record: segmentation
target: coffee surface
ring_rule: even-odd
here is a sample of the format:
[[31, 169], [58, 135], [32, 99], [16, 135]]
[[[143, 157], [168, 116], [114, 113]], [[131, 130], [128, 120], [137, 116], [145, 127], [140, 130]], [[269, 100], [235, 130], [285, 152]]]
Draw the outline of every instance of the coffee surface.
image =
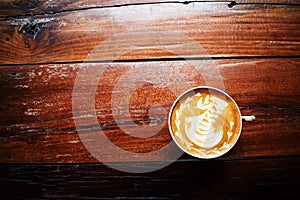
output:
[[198, 88], [187, 93], [181, 97], [174, 106], [172, 112], [171, 110], [170, 119], [171, 133], [177, 144], [186, 152], [194, 156], [204, 158], [211, 158], [216, 157], [225, 153], [234, 145], [239, 135], [241, 127], [241, 117], [237, 106], [229, 96], [217, 90], [209, 88]]

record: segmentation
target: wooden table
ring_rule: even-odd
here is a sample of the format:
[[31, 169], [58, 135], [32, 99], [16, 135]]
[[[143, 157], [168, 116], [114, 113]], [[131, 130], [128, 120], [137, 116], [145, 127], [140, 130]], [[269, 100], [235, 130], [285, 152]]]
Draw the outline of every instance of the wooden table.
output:
[[[37, 1], [1, 0], [0, 5], [0, 116], [0, 190], [5, 199], [104, 199], [108, 198], [155, 199], [250, 199], [258, 198], [277, 199], [289, 199], [300, 194], [300, 134], [299, 130], [300, 110], [300, 65], [299, 43], [300, 25], [300, 2], [296, 0], [246, 0], [230, 1], [209, 0], [205, 1], [121, 0], [98, 1], [94, 0]], [[211, 160], [197, 159], [185, 154], [173, 160], [171, 164], [158, 170], [146, 173], [129, 173], [113, 169], [101, 162], [113, 163], [117, 166], [127, 161], [147, 170], [148, 165], [158, 165], [170, 157], [162, 153], [150, 154], [166, 147], [171, 141], [166, 120], [168, 111], [181, 90], [200, 85], [208, 85], [223, 89], [236, 100], [243, 115], [256, 115], [256, 121], [244, 122], [240, 138], [234, 148], [222, 157]], [[87, 147], [82, 136], [97, 136], [100, 127], [102, 132], [111, 142], [101, 146], [92, 143]], [[157, 129], [156, 135], [148, 138], [133, 137], [123, 130], [136, 134]], [[79, 105], [94, 104], [87, 112], [73, 107], [77, 100]], [[137, 155], [145, 155], [136, 160], [124, 159], [125, 152]], [[86, 91], [93, 91], [91, 102], [85, 102]], [[123, 150], [115, 152], [110, 150], [109, 145], [114, 145]], [[74, 87], [78, 81], [80, 86], [76, 94]], [[162, 111], [153, 105], [163, 106], [166, 111]], [[148, 113], [157, 110], [155, 117]], [[84, 126], [78, 126], [79, 121], [84, 122]], [[98, 152], [99, 157], [91, 152]]]

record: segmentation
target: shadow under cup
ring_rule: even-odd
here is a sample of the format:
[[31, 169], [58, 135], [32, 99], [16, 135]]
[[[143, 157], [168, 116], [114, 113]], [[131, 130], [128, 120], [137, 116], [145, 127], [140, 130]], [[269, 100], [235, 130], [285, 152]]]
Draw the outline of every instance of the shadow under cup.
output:
[[170, 134], [177, 145], [185, 152], [197, 158], [216, 158], [226, 153], [234, 146], [238, 139], [242, 128], [242, 119], [240, 111], [235, 101], [225, 92], [212, 87], [202, 86], [193, 88], [185, 92], [177, 98], [171, 108], [168, 119]]

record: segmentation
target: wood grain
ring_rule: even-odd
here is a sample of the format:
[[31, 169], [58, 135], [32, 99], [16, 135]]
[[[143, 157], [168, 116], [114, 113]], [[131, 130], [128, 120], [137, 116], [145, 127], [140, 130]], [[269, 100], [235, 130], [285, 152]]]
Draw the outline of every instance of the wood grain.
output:
[[284, 159], [264, 159], [232, 161], [210, 161], [176, 162], [161, 170], [145, 174], [130, 174], [116, 171], [99, 164], [76, 164], [70, 165], [64, 164], [32, 165], [0, 165], [0, 191], [4, 199], [31, 199], [29, 200], [42, 199], [106, 199], [110, 198], [117, 199], [199, 199], [199, 196], [204, 199], [231, 199], [235, 200], [242, 199], [292, 199], [300, 194], [298, 187], [300, 183], [300, 158], [286, 158]]
[[[193, 1], [139, 0], [64, 0], [1, 0], [0, 6], [0, 192], [3, 199], [140, 199], [293, 199], [300, 194], [298, 187], [300, 183], [300, 104], [300, 64], [299, 44], [300, 24], [300, 0], [238, 0], [234, 1], [220, 0]], [[179, 91], [198, 85], [209, 85], [223, 89], [236, 100], [243, 115], [256, 115], [256, 121], [244, 122], [241, 136], [235, 147], [222, 157], [210, 161], [195, 159], [185, 154], [165, 168], [150, 173], [134, 174], [114, 170], [99, 162], [108, 162], [115, 166], [139, 166], [149, 170], [150, 166], [162, 165], [160, 161], [170, 160], [167, 154], [156, 153], [145, 155], [165, 147], [171, 140], [165, 120], [168, 112]], [[96, 126], [101, 127], [105, 136], [116, 146], [128, 152], [143, 154], [143, 163], [131, 158], [124, 161], [125, 153], [108, 151], [109, 144], [84, 146], [91, 136], [99, 137]], [[145, 139], [131, 136], [124, 132], [125, 127], [131, 133], [154, 132], [161, 127], [156, 135]], [[77, 101], [82, 105], [95, 105], [75, 114], [72, 108]], [[95, 103], [86, 102], [84, 97], [95, 86]], [[81, 80], [80, 90], [74, 93], [74, 84]], [[95, 149], [102, 159], [97, 159], [91, 154]], [[136, 79], [142, 84], [136, 87], [131, 83]], [[92, 122], [90, 113], [95, 109], [96, 116]], [[129, 97], [129, 113], [124, 112]], [[84, 126], [74, 126], [79, 121], [85, 122]], [[161, 110], [153, 105], [162, 105], [166, 110]], [[115, 118], [116, 114], [127, 118]], [[133, 89], [131, 95], [126, 89]]]
[[[80, 70], [92, 65], [84, 62], [83, 64], [63, 64], [20, 66], [4, 66], [0, 68], [0, 89], [2, 96], [0, 103], [1, 107], [0, 122], [1, 141], [0, 162], [16, 163], [25, 162], [96, 162], [95, 158], [85, 149], [76, 131], [72, 110], [72, 92], [76, 76]], [[255, 115], [258, 119], [253, 122], [244, 122], [243, 132], [238, 144], [226, 157], [231, 158], [276, 155], [285, 155], [300, 154], [299, 113], [300, 91], [299, 84], [300, 76], [298, 68], [300, 59], [236, 59], [200, 61], [193, 61], [199, 64], [204, 63], [214, 63], [215, 67], [219, 73], [226, 91], [236, 100], [243, 115]], [[163, 147], [171, 141], [165, 121], [166, 115], [161, 113], [152, 119], [157, 124], [151, 128], [163, 126], [162, 130], [154, 137], [145, 139], [132, 137], [126, 134], [119, 128], [120, 124], [134, 132], [139, 130], [136, 126], [147, 126], [151, 120], [148, 113], [151, 106], [158, 104], [164, 106], [167, 113], [177, 96], [167, 87], [157, 88], [154, 82], [149, 82], [146, 74], [136, 74], [136, 76], [145, 78], [145, 83], [135, 89], [130, 96], [130, 121], [115, 121], [111, 103], [113, 94], [129, 95], [128, 93], [120, 91], [116, 85], [130, 70], [147, 69], [153, 80], [160, 82], [166, 79], [170, 85], [181, 90], [182, 85], [189, 83], [188, 87], [192, 87], [205, 84], [210, 81], [204, 76], [205, 70], [199, 72], [189, 61], [158, 61], [149, 62], [110, 63], [100, 77], [95, 96], [97, 119], [105, 134], [114, 144], [130, 152], [142, 153], [154, 151]], [[89, 88], [98, 83], [90, 76], [85, 76], [82, 88]], [[93, 134], [95, 124], [89, 122], [84, 129], [87, 134]], [[125, 108], [122, 98], [114, 109], [122, 113]], [[104, 68], [105, 64], [92, 64], [95, 74]], [[186, 82], [181, 82], [176, 79], [167, 79], [171, 76], [176, 77], [176, 72], [180, 73]], [[83, 112], [80, 118], [89, 120], [92, 117]], [[124, 85], [130, 87], [132, 78], [125, 79]], [[118, 155], [114, 156], [105, 161], [118, 161]], [[154, 158], [146, 158], [156, 160], [165, 159], [164, 155]], [[158, 75], [164, 73], [164, 78]]]
[[[103, 1], [93, 0], [77, 0], [53, 1], [51, 0], [47, 1], [25, 0], [2, 0], [0, 3], [0, 17], [6, 16], [10, 16], [29, 15], [51, 13], [60, 12], [74, 10], [85, 9], [99, 7], [107, 7], [116, 6], [114, 7], [138, 4], [168, 3], [176, 3], [174, 2], [185, 4], [193, 3], [196, 1], [179, 1], [157, 0], [107, 0]], [[233, 7], [239, 4], [284, 4], [289, 5], [293, 4], [296, 5], [300, 2], [296, 0], [238, 0], [234, 1], [214, 0], [206, 0], [206, 2], [227, 2], [229, 7]]]
[[299, 56], [300, 12], [300, 6], [259, 4], [242, 4], [229, 8], [226, 2], [196, 2], [188, 5], [175, 3], [136, 5], [122, 7], [100, 8], [34, 16], [27, 16], [19, 18], [0, 19], [0, 65], [13, 64], [56, 63], [92, 61], [152, 59], [159, 59], [166, 58], [170, 59], [186, 57], [192, 58], [211, 57], [243, 57], [254, 56], [258, 57], [265, 56], [273, 57], [280, 56]]

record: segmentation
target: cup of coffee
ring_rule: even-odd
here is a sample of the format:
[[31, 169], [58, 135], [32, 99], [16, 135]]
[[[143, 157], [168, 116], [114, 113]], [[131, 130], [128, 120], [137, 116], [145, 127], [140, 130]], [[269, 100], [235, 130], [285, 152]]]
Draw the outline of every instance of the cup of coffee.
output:
[[242, 127], [242, 117], [238, 106], [234, 100], [225, 92], [216, 88], [205, 86], [201, 86], [199, 87], [193, 88], [185, 92], [178, 97], [173, 104], [170, 111], [168, 121], [170, 134], [177, 145], [185, 152], [195, 157], [207, 159], [218, 157], [228, 152], [236, 143], [240, 135]]

